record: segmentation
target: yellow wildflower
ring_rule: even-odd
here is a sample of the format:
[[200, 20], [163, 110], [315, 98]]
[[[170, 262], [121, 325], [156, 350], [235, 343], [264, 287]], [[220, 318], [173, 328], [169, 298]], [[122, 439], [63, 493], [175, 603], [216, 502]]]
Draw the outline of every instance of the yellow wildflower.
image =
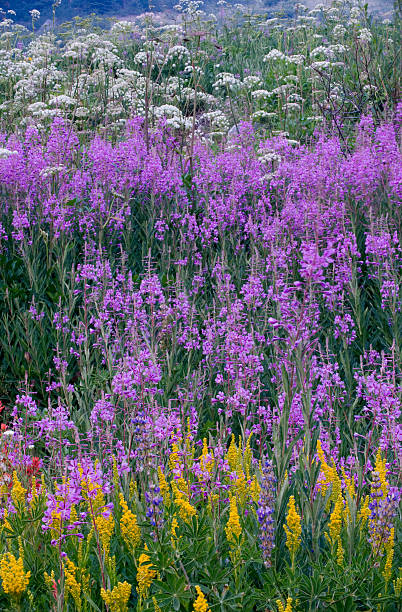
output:
[[338, 475], [335, 464], [332, 458], [332, 466], [329, 466], [325, 459], [324, 453], [321, 445], [321, 441], [319, 439], [317, 442], [317, 452], [321, 465], [321, 470], [324, 476], [324, 485], [326, 486], [321, 489], [322, 495], [325, 496], [327, 492], [328, 487], [332, 486], [330, 499], [328, 503], [333, 502], [335, 504], [341, 492], [342, 487], [341, 485], [341, 481]]
[[7, 552], [2, 557], [0, 561], [0, 577], [2, 581], [3, 588], [6, 593], [18, 601], [27, 588], [31, 574], [28, 570], [28, 572], [24, 572], [23, 558], [20, 556], [17, 560], [12, 553]]
[[114, 528], [115, 523], [112, 514], [107, 517], [103, 516], [103, 514], [99, 514], [95, 519], [95, 522], [99, 536], [101, 542], [106, 556], [110, 553], [110, 543]]
[[178, 446], [175, 442], [172, 446], [172, 452], [169, 457], [169, 466], [171, 470], [174, 470], [178, 465], [180, 460], [179, 459], [179, 450]]
[[389, 486], [386, 476], [387, 476], [386, 462], [385, 457], [383, 460], [381, 450], [379, 448], [376, 457], [375, 465], [374, 469], [378, 474], [381, 485], [382, 499], [384, 499], [387, 497]]
[[44, 575], [45, 582], [49, 589], [54, 593], [57, 588], [54, 570], [52, 569], [50, 576], [45, 570]]
[[140, 596], [146, 597], [153, 580], [156, 576], [156, 571], [149, 562], [150, 558], [146, 553], [142, 553], [139, 558], [139, 563], [137, 571], [137, 591]]
[[237, 506], [236, 499], [235, 497], [231, 497], [230, 502], [230, 509], [229, 518], [225, 530], [228, 541], [232, 544], [235, 544], [242, 532]]
[[292, 604], [293, 600], [290, 596], [289, 598], [288, 596], [286, 604], [286, 608], [285, 608], [280, 600], [277, 600], [276, 603], [278, 607], [278, 612], [292, 612]]
[[287, 524], [283, 525], [287, 536], [286, 545], [289, 551], [293, 568], [295, 556], [297, 551], [300, 546], [301, 540], [301, 519], [299, 514], [297, 513], [295, 505], [295, 499], [293, 495], [289, 499], [288, 505]]
[[369, 508], [370, 499], [368, 495], [367, 495], [358, 513], [358, 519], [360, 522], [360, 529], [362, 530], [371, 514], [371, 512]]
[[71, 560], [67, 558], [65, 564], [64, 570], [65, 578], [65, 587], [66, 593], [72, 595], [75, 605], [80, 612], [81, 608], [81, 587], [80, 583], [76, 580], [76, 572], [78, 569]]
[[[202, 470], [206, 470], [211, 475], [214, 467], [214, 461], [212, 452], [209, 452], [209, 451], [206, 438], [204, 438], [203, 441], [203, 450], [200, 459], [200, 465]], [[207, 458], [208, 456], [209, 454], [209, 458]]]
[[388, 584], [392, 574], [392, 564], [394, 555], [395, 537], [395, 529], [391, 528], [389, 537], [384, 546], [386, 554], [386, 561], [384, 569], [383, 574], [386, 584]]
[[259, 484], [256, 476], [254, 476], [251, 483], [250, 488], [250, 493], [252, 500], [256, 503], [258, 503], [260, 496], [261, 492], [261, 488]]
[[134, 497], [136, 495], [137, 491], [137, 483], [133, 480], [131, 480], [129, 486], [129, 491], [130, 499]]
[[131, 593], [131, 585], [125, 581], [126, 582], [120, 583], [111, 590], [106, 590], [101, 587], [101, 596], [106, 605], [108, 606], [111, 612], [128, 612], [128, 603]]
[[231, 441], [226, 457], [226, 459], [229, 465], [231, 471], [235, 471], [237, 466], [238, 449], [237, 448], [234, 435], [232, 435]]
[[162, 611], [157, 602], [156, 597], [153, 597], [152, 599], [154, 606], [154, 612], [162, 612]]
[[241, 472], [236, 479], [234, 485], [235, 493], [241, 507], [244, 508], [247, 500], [248, 493], [250, 488], [246, 480], [245, 476], [243, 472]]
[[169, 485], [168, 484], [165, 476], [162, 471], [160, 466], [158, 466], [158, 482], [161, 494], [162, 495], [165, 506], [170, 507], [171, 500], [170, 499]]
[[16, 471], [13, 471], [13, 484], [11, 492], [11, 496], [14, 503], [17, 507], [25, 504], [26, 490], [22, 485], [18, 478]]
[[326, 536], [330, 544], [334, 545], [340, 537], [341, 530], [342, 526], [342, 521], [343, 499], [341, 495], [337, 501], [334, 508], [333, 512], [331, 513], [329, 525], [329, 536], [327, 533]]
[[189, 503], [187, 499], [183, 496], [177, 496], [174, 501], [178, 507], [179, 511], [179, 515], [185, 522], [189, 523], [192, 517], [197, 515], [196, 508]]
[[210, 610], [209, 606], [204, 594], [202, 592], [199, 586], [197, 584], [196, 587], [197, 597], [194, 603], [193, 612], [209, 612]]
[[128, 505], [123, 496], [120, 492], [120, 505], [123, 511], [122, 517], [120, 521], [120, 526], [122, 535], [125, 542], [130, 549], [134, 549], [140, 544], [141, 538], [141, 534], [140, 529], [138, 525], [136, 516], [128, 507]]
[[397, 598], [399, 598], [401, 594], [402, 590], [402, 568], [399, 568], [399, 574], [398, 578], [394, 581], [393, 580], [394, 591]]

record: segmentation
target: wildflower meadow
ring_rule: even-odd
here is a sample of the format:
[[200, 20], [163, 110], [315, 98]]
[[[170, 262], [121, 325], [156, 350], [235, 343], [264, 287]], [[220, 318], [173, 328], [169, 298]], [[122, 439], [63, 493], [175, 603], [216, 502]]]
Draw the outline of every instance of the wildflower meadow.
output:
[[396, 612], [401, 609], [402, 576], [401, 527], [402, 428], [401, 424], [402, 298], [401, 202], [402, 198], [402, 134], [400, 4], [396, 3], [387, 18], [370, 14], [369, 6], [346, 0], [296, 6], [290, 15], [220, 1], [213, 7], [194, 0], [181, 0], [174, 13], [148, 12], [131, 19], [107, 20], [96, 15], [58, 23], [59, 0], [54, 0], [51, 23], [41, 28], [40, 13], [33, 4], [27, 27], [18, 23], [11, 8], [0, 13], [0, 611], [75, 612], [304, 612]]

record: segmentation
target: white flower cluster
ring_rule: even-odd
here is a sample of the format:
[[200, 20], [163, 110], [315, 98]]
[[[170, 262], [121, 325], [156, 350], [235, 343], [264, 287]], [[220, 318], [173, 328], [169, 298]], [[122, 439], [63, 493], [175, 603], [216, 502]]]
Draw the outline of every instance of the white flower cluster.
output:
[[18, 155], [18, 152], [14, 150], [10, 150], [6, 148], [0, 148], [0, 159], [7, 159], [11, 156], [16, 155]]
[[182, 61], [186, 62], [190, 61], [190, 53], [187, 48], [181, 45], [175, 45], [169, 49], [166, 55], [166, 61]]
[[208, 125], [213, 131], [225, 133], [229, 130], [230, 126], [229, 121], [227, 117], [223, 112], [219, 110], [207, 112], [201, 115], [200, 120], [200, 125]]
[[166, 120], [166, 125], [172, 128], [177, 129], [190, 129], [192, 126], [192, 120], [188, 118], [183, 116], [182, 112], [174, 105], [165, 104], [158, 107], [153, 107], [152, 110], [153, 115], [157, 120], [163, 118]]
[[217, 79], [213, 85], [213, 88], [217, 90], [217, 89], [222, 88], [231, 91], [237, 91], [241, 86], [241, 81], [232, 74], [230, 73], [224, 72], [217, 74]]
[[371, 42], [373, 37], [369, 29], [365, 28], [363, 28], [359, 31], [358, 36], [358, 40], [363, 44], [367, 44]]
[[248, 75], [250, 76], [246, 76], [243, 80], [243, 84], [246, 89], [251, 90], [255, 88], [256, 87], [261, 87], [263, 83], [260, 77], [252, 75]]
[[264, 62], [273, 61], [284, 60], [285, 56], [282, 52], [277, 49], [272, 49], [269, 53], [264, 56], [263, 60]]

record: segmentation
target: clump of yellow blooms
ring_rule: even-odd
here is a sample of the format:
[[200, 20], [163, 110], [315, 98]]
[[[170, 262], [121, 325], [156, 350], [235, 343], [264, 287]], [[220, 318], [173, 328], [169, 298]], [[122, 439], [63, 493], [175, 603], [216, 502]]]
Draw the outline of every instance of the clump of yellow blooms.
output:
[[286, 524], [283, 526], [287, 536], [286, 545], [289, 551], [293, 568], [295, 556], [297, 551], [300, 546], [301, 540], [301, 516], [297, 513], [295, 505], [295, 500], [294, 495], [290, 496], [287, 509], [288, 509]]
[[369, 508], [370, 499], [368, 495], [367, 495], [358, 513], [358, 519], [360, 522], [360, 529], [362, 530], [364, 527], [371, 514], [371, 512]]
[[387, 585], [391, 577], [392, 571], [392, 564], [394, 555], [395, 537], [395, 529], [392, 527], [390, 531], [390, 534], [384, 546], [386, 554], [386, 561], [383, 573], [383, 575]]
[[227, 539], [231, 544], [235, 544], [242, 532], [242, 528], [240, 524], [240, 521], [235, 497], [231, 497], [230, 502], [230, 509], [229, 518], [225, 530]]
[[209, 606], [204, 594], [202, 592], [199, 586], [197, 584], [196, 587], [197, 597], [194, 603], [193, 612], [209, 612], [210, 610]]
[[176, 482], [172, 482], [172, 489], [174, 496], [174, 502], [178, 509], [179, 515], [185, 522], [189, 523], [192, 517], [198, 515], [195, 507], [191, 505], [188, 498], [188, 494], [184, 489], [188, 488], [183, 478], [181, 478]]
[[13, 471], [13, 484], [11, 492], [11, 496], [14, 503], [17, 506], [25, 504], [26, 494], [26, 489], [22, 485], [18, 478], [16, 471]]
[[106, 605], [108, 606], [111, 612], [128, 612], [128, 603], [131, 593], [131, 585], [125, 581], [126, 582], [120, 583], [111, 590], [106, 590], [101, 587], [101, 596]]
[[234, 490], [238, 501], [241, 508], [245, 508], [244, 507], [246, 503], [250, 487], [246, 480], [245, 476], [243, 472], [236, 478], [234, 485]]
[[277, 600], [276, 603], [278, 607], [278, 612], [292, 612], [292, 605], [293, 599], [290, 597], [287, 598], [286, 606], [285, 608], [280, 600]]
[[386, 459], [382, 457], [381, 449], [379, 447], [376, 457], [375, 465], [374, 470], [378, 473], [380, 482], [381, 483], [382, 499], [385, 499], [387, 496], [389, 488], [389, 483], [388, 485], [387, 478]]
[[12, 554], [8, 552], [3, 555], [0, 561], [0, 576], [3, 588], [6, 594], [10, 595], [10, 597], [18, 601], [28, 586], [31, 573], [24, 571], [24, 561], [20, 550], [20, 556], [18, 559]]
[[176, 530], [177, 530], [179, 526], [176, 516], [174, 516], [172, 521], [171, 528], [171, 543], [173, 548], [176, 548], [177, 541], [180, 537], [181, 536], [177, 536]]
[[169, 457], [169, 467], [172, 471], [173, 470], [177, 467], [180, 462], [179, 455], [179, 448], [177, 444], [173, 442], [172, 447], [172, 451]]
[[146, 553], [142, 553], [139, 558], [139, 562], [137, 572], [137, 591], [140, 596], [146, 597], [149, 589], [153, 581], [156, 576], [156, 571], [149, 562], [150, 558]]
[[321, 490], [323, 496], [325, 496], [327, 492], [328, 487], [332, 487], [331, 491], [331, 495], [328, 503], [332, 502], [335, 504], [341, 492], [342, 485], [333, 459], [332, 460], [332, 467], [326, 462], [320, 439], [317, 442], [317, 452], [321, 465], [321, 470], [324, 476], [324, 485]]
[[164, 503], [166, 507], [170, 507], [171, 500], [170, 497], [169, 486], [167, 482], [166, 478], [162, 471], [160, 466], [158, 466], [158, 482], [160, 490], [161, 495], [162, 495]]
[[402, 568], [399, 568], [399, 574], [398, 578], [394, 581], [393, 580], [394, 591], [397, 598], [399, 599], [400, 596], [402, 591]]
[[342, 519], [343, 503], [343, 499], [342, 495], [340, 495], [335, 505], [330, 517], [329, 528], [329, 535], [327, 532], [325, 535], [333, 550], [337, 550], [337, 562], [340, 566], [343, 564], [344, 552], [341, 539]]
[[106, 517], [102, 514], [95, 517], [95, 522], [99, 536], [101, 542], [106, 556], [110, 553], [110, 543], [114, 528], [115, 523], [112, 514]]
[[64, 570], [65, 578], [65, 589], [67, 594], [71, 595], [79, 612], [81, 609], [81, 587], [80, 583], [76, 580], [76, 572], [78, 569], [71, 560], [67, 558], [65, 564]]
[[241, 440], [239, 436], [239, 445], [237, 448], [234, 435], [232, 435], [231, 443], [227, 452], [226, 459], [229, 465], [231, 471], [235, 471], [238, 472], [242, 471], [242, 449]]
[[259, 500], [261, 492], [261, 488], [259, 484], [256, 476], [254, 475], [250, 485], [250, 494], [253, 501], [257, 504]]
[[55, 585], [56, 585], [55, 576], [54, 570], [52, 568], [50, 576], [45, 570], [44, 575], [44, 577], [46, 584], [47, 585], [49, 589], [54, 589]]
[[120, 521], [120, 526], [122, 535], [124, 540], [128, 547], [132, 550], [136, 548], [140, 544], [141, 538], [141, 534], [140, 529], [138, 525], [136, 516], [128, 507], [128, 505], [124, 498], [120, 492], [120, 505], [123, 511], [122, 517]]
[[154, 606], [154, 612], [162, 612], [162, 611], [160, 607], [157, 602], [156, 597], [153, 597], [152, 599]]
[[203, 441], [203, 450], [200, 459], [200, 464], [202, 469], [207, 471], [211, 475], [214, 467], [214, 460], [212, 452], [210, 454], [208, 447], [206, 438], [204, 438]]

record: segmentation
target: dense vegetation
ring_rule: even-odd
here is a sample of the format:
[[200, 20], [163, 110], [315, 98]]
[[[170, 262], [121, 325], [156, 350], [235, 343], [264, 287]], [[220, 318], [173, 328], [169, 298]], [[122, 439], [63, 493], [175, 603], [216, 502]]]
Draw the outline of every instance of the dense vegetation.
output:
[[312, 10], [299, 5], [291, 18], [268, 17], [220, 6], [218, 15], [206, 15], [197, 2], [182, 2], [176, 23], [163, 24], [155, 13], [102, 30], [93, 18], [79, 19], [40, 35], [25, 28], [6, 15], [0, 36], [0, 397], [1, 401], [0, 610], [215, 611], [398, 611], [402, 586], [400, 538], [402, 276], [401, 219], [402, 183], [399, 14], [384, 22], [373, 19], [365, 8], [338, 1]]

